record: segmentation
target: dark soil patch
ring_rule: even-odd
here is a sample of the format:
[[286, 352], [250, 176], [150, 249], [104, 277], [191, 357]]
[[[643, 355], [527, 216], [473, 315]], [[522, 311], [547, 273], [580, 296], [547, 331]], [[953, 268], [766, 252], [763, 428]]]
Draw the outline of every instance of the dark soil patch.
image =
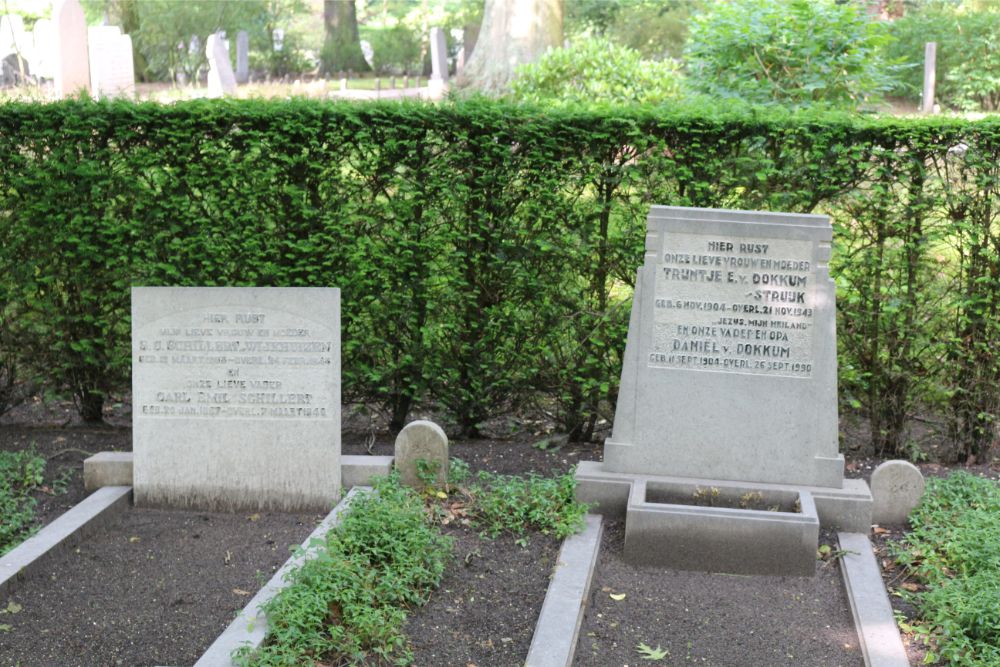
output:
[[444, 531], [455, 538], [454, 557], [439, 588], [426, 605], [411, 611], [405, 629], [415, 656], [415, 665], [445, 665], [489, 667], [505, 667], [522, 664], [528, 652], [539, 612], [543, 603], [550, 575], [558, 554], [560, 542], [554, 538], [536, 533], [530, 534], [521, 546], [513, 536], [503, 536], [493, 540], [485, 540], [469, 529], [454, 529]]
[[[794, 667], [862, 667], [864, 663], [840, 574], [835, 564], [818, 563], [815, 577], [741, 576], [677, 571], [628, 565], [623, 561], [624, 523], [608, 522], [605, 527], [598, 567], [595, 573], [587, 612], [582, 627], [574, 664], [580, 667], [606, 667], [644, 664], [636, 647], [641, 644], [670, 651], [663, 664], [694, 664], [719, 667], [789, 666]], [[626, 596], [616, 601], [611, 594]]]
[[111, 521], [77, 547], [50, 560], [43, 569], [22, 584], [3, 604], [16, 603], [22, 609], [0, 617], [9, 630], [0, 634], [0, 665], [7, 667], [192, 665], [257, 591], [289, 557], [289, 546], [301, 544], [322, 517], [312, 515], [268, 514], [252, 515], [170, 511], [133, 508]]

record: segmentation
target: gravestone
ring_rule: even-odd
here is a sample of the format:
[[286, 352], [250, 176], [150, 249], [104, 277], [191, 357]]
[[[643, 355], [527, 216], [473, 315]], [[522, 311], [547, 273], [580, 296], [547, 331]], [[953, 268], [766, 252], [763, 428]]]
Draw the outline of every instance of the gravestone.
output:
[[47, 79], [52, 79], [55, 71], [55, 62], [54, 58], [57, 51], [55, 26], [50, 19], [38, 19], [33, 28], [33, 41], [35, 58], [32, 64], [32, 70], [35, 76]]
[[872, 522], [880, 524], [899, 524], [907, 521], [911, 512], [921, 500], [926, 482], [918, 467], [907, 461], [900, 460], [884, 461], [873, 472], [871, 479], [871, 490], [873, 499]]
[[135, 81], [132, 42], [130, 36], [122, 34], [118, 26], [93, 26], [88, 29], [89, 61], [92, 94], [98, 98], [135, 97]]
[[249, 39], [247, 31], [240, 31], [237, 33], [236, 46], [236, 64], [235, 79], [238, 84], [246, 84], [249, 80]]
[[433, 27], [430, 31], [431, 63], [432, 67], [432, 74], [431, 79], [446, 82], [448, 79], [448, 57], [446, 37], [443, 29], [439, 27]]
[[328, 510], [340, 494], [340, 341], [339, 290], [323, 288], [224, 288], [134, 287], [132, 295], [133, 426], [135, 504], [211, 510], [269, 509], [283, 510]]
[[208, 78], [208, 96], [215, 98], [236, 93], [236, 81], [229, 58], [228, 48], [222, 36], [218, 33], [214, 33], [208, 36], [206, 44], [206, 53], [209, 65]]
[[[636, 533], [661, 524], [661, 510], [685, 495], [695, 496], [707, 489], [736, 499], [761, 493], [798, 510], [771, 519], [801, 532], [784, 534], [786, 544], [800, 544], [818, 529], [806, 517], [826, 525], [865, 531], [870, 527], [871, 495], [863, 481], [843, 479], [844, 460], [838, 449], [835, 292], [829, 273], [832, 231], [828, 217], [813, 215], [653, 206], [648, 218], [644, 263], [638, 271], [612, 434], [605, 442], [603, 463], [582, 462], [577, 470], [578, 496], [608, 514], [626, 513], [626, 534], [648, 551], [662, 546]], [[716, 517], [716, 538], [739, 531], [740, 507], [732, 507], [729, 519]], [[803, 573], [812, 572], [809, 548], [800, 551], [795, 564], [781, 565]], [[765, 549], [751, 558], [758, 573], [777, 560]], [[676, 512], [685, 529], [700, 530], [689, 510]], [[705, 556], [689, 550], [683, 563], [696, 563]], [[782, 540], [777, 533], [767, 541], [777, 544]], [[655, 499], [673, 498], [670, 504]]]
[[400, 475], [400, 479], [403, 484], [414, 488], [423, 489], [428, 483], [420, 477], [426, 475], [433, 486], [440, 488], [446, 485], [449, 465], [448, 446], [448, 439], [441, 427], [431, 421], [419, 420], [406, 425], [397, 436], [394, 451], [394, 464]]
[[57, 98], [71, 97], [77, 95], [81, 89], [89, 93], [90, 79], [86, 21], [79, 0], [56, 0], [53, 9], [53, 20], [56, 36], [55, 42], [56, 50], [54, 61], [54, 91]]

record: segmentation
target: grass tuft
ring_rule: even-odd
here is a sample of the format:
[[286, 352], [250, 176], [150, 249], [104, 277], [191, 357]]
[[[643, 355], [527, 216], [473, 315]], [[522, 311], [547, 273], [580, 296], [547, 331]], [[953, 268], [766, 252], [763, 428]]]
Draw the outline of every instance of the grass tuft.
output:
[[43, 476], [46, 465], [45, 459], [32, 450], [13, 452], [0, 452], [0, 556], [10, 551], [37, 530], [33, 525], [35, 517], [35, 500], [31, 494], [43, 484]]

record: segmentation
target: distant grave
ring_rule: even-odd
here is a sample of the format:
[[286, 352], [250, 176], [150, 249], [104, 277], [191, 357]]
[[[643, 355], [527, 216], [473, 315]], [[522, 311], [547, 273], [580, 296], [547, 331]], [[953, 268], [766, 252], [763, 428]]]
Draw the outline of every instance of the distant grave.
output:
[[133, 287], [132, 295], [134, 489], [136, 504], [211, 510], [273, 509], [278, 510], [327, 510], [340, 498], [340, 335], [339, 290], [330, 288], [228, 288]]
[[825, 216], [653, 206], [648, 219], [645, 260], [638, 273], [612, 435], [605, 443], [603, 463], [583, 462], [577, 472], [580, 500], [598, 503], [601, 513], [626, 515], [626, 558], [687, 568], [745, 572], [811, 572], [820, 524], [867, 532], [871, 515], [871, 494], [863, 481], [843, 479], [844, 459], [838, 452], [834, 283], [829, 276], [832, 229]]

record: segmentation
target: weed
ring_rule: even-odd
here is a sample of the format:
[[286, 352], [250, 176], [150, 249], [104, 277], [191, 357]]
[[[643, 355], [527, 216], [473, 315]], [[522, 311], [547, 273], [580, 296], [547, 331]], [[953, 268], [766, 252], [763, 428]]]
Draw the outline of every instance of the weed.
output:
[[692, 495], [694, 500], [696, 503], [710, 506], [714, 506], [719, 499], [721, 494], [719, 488], [715, 487], [705, 488], [697, 487]]
[[739, 504], [742, 509], [749, 509], [755, 507], [763, 502], [763, 493], [751, 491], [741, 495]]
[[467, 509], [474, 522], [490, 537], [495, 537], [504, 532], [509, 532], [522, 537], [530, 527], [546, 534], [551, 534], [561, 539], [582, 529], [587, 509], [586, 505], [578, 503], [575, 498], [575, 481], [572, 471], [554, 478], [546, 478], [532, 473], [524, 477], [504, 475], [480, 471], [468, 491], [472, 501]]
[[0, 531], [0, 555], [5, 554], [31, 535], [33, 528], [35, 500], [30, 494], [42, 484], [46, 461], [31, 448], [30, 450], [15, 452], [0, 452]]

